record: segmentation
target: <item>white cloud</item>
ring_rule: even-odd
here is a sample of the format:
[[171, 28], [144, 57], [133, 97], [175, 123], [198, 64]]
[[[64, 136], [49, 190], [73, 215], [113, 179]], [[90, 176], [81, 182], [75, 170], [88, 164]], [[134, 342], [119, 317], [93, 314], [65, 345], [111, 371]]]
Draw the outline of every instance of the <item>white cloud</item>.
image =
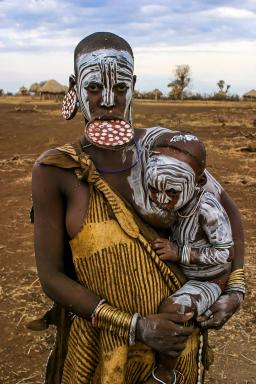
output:
[[168, 7], [162, 5], [156, 4], [147, 4], [149, 5], [145, 5], [140, 8], [140, 11], [145, 14], [150, 15], [154, 15], [168, 11]]
[[230, 7], [219, 7], [215, 8], [200, 12], [202, 14], [201, 15], [213, 17], [217, 17], [235, 19], [256, 19], [256, 13], [247, 9]]

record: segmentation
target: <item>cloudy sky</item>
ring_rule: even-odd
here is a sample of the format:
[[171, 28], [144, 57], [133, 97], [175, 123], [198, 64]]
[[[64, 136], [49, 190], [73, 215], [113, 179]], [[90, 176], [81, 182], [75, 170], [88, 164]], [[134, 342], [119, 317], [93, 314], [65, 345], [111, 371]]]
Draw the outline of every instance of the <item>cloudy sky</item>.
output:
[[181, 64], [189, 64], [192, 71], [191, 91], [212, 93], [216, 90], [216, 82], [222, 78], [227, 84], [231, 84], [230, 92], [241, 94], [249, 89], [256, 88], [256, 0], [145, 0], [24, 0], [0, 0], [0, 88], [14, 92], [22, 85], [28, 86], [33, 82], [54, 78], [63, 84], [67, 83], [68, 75], [73, 72], [73, 51], [76, 44], [85, 36], [96, 31], [108, 31], [121, 35], [132, 45], [135, 55], [135, 69], [138, 76], [137, 90], [161, 89], [164, 93], [168, 91], [166, 85], [172, 78], [175, 66]]

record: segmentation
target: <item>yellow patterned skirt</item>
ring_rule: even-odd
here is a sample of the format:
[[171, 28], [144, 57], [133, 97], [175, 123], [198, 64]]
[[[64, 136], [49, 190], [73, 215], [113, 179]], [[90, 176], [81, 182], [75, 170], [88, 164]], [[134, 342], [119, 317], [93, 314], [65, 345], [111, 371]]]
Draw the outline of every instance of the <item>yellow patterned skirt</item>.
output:
[[[39, 163], [65, 168], [73, 169], [79, 179], [88, 182], [91, 187], [90, 207], [82, 228], [75, 238], [70, 243], [74, 263], [79, 282], [103, 298], [107, 299], [110, 305], [132, 314], [137, 312], [144, 316], [157, 313], [161, 302], [177, 290], [181, 285], [180, 281], [170, 268], [160, 260], [142, 233], [142, 225], [138, 226], [133, 214], [123, 201], [97, 172], [90, 158], [81, 149], [78, 143], [58, 148], [59, 156], [45, 156]], [[68, 350], [64, 365], [61, 384], [129, 384], [144, 383], [150, 375], [155, 365], [155, 354], [151, 349], [140, 343], [129, 348], [127, 341], [109, 331], [93, 328], [91, 323], [80, 317], [76, 317], [71, 326], [68, 341]], [[176, 369], [181, 373], [177, 375], [177, 384], [197, 384], [197, 359], [199, 344], [199, 331], [195, 329], [177, 363]]]

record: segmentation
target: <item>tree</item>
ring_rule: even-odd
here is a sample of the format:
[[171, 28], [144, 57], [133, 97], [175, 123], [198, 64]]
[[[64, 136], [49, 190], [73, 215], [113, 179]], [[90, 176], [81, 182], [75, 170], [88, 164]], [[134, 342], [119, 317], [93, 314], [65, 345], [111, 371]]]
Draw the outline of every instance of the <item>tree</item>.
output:
[[159, 89], [154, 89], [152, 92], [154, 95], [155, 100], [159, 100], [160, 98], [163, 94]]
[[189, 84], [191, 80], [190, 76], [191, 72], [190, 66], [185, 64], [183, 65], [177, 65], [174, 71], [174, 73], [175, 79], [170, 83], [168, 85], [171, 89], [169, 96], [176, 99], [183, 99], [185, 91], [185, 89]]
[[219, 89], [219, 90], [216, 95], [219, 96], [226, 97], [227, 93], [231, 86], [232, 85], [226, 85], [226, 90], [224, 89], [225, 87], [225, 81], [223, 80], [219, 80], [217, 84], [217, 85]]

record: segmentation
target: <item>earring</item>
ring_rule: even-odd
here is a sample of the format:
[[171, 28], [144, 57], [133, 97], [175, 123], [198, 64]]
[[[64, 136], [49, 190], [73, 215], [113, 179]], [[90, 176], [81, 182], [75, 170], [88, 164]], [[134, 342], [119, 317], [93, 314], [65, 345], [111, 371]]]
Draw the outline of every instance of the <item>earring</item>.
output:
[[69, 120], [73, 118], [77, 112], [79, 105], [78, 99], [76, 93], [77, 92], [73, 89], [72, 89], [64, 96], [63, 100], [62, 109], [62, 114], [64, 118], [64, 119]]
[[73, 118], [76, 114], [79, 107], [79, 103], [76, 92], [75, 87], [75, 78], [72, 74], [69, 79], [69, 89], [67, 93], [64, 97], [63, 99], [62, 110], [62, 115], [64, 119], [69, 120]]

